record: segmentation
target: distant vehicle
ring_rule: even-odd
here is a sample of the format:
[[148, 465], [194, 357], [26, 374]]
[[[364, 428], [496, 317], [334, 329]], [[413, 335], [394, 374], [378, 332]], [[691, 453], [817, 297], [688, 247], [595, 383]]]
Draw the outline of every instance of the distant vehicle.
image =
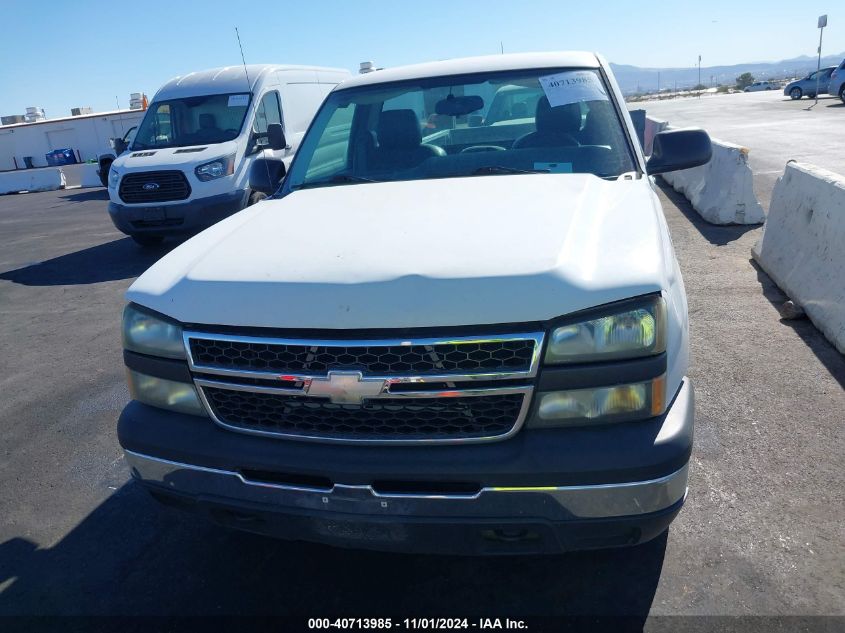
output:
[[745, 88], [743, 92], [749, 92], [762, 91], [775, 90], [779, 88], [779, 87], [775, 82], [771, 81], [758, 81], [760, 82], [755, 82]]
[[784, 87], [784, 95], [788, 96], [795, 100], [799, 99], [803, 96], [810, 98], [815, 98], [818, 85], [818, 94], [826, 94], [828, 91], [828, 85], [831, 79], [831, 74], [837, 67], [829, 67], [812, 72], [805, 77], [799, 80], [791, 82]]
[[309, 123], [328, 93], [351, 73], [341, 69], [280, 65], [253, 65], [248, 67], [232, 66], [191, 73], [168, 81], [154, 96], [127, 152], [116, 156], [108, 171], [109, 213], [115, 226], [142, 246], [157, 246], [168, 235], [189, 235], [198, 232], [268, 196], [249, 187], [250, 168], [257, 158], [281, 160], [286, 165], [290, 162]]
[[839, 66], [834, 69], [831, 75], [827, 90], [829, 94], [838, 96], [845, 103], [845, 58], [839, 65]]
[[119, 156], [127, 150], [133, 139], [137, 130], [137, 126], [133, 126], [123, 136], [109, 139], [109, 144], [114, 151], [98, 155], [97, 161], [98, 163], [98, 175], [104, 187], [108, 187], [108, 176], [111, 165], [117, 156]]

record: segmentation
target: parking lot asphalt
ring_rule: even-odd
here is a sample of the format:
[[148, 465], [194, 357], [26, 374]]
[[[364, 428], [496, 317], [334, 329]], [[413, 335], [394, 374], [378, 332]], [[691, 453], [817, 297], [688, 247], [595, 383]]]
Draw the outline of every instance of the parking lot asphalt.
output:
[[162, 253], [146, 253], [112, 228], [107, 216], [105, 191], [96, 189], [0, 196], [0, 548], [0, 615], [113, 615], [270, 614], [378, 616], [382, 614], [430, 615], [473, 614], [484, 616], [574, 614], [627, 615], [641, 624], [654, 615], [845, 615], [845, 390], [845, 361], [807, 320], [781, 322], [775, 307], [785, 298], [769, 279], [748, 260], [760, 228], [706, 226], [672, 190], [660, 191], [689, 294], [692, 356], [690, 375], [697, 388], [697, 425], [688, 503], [666, 536], [634, 549], [522, 558], [484, 558], [394, 555], [285, 542], [225, 530], [157, 505], [132, 481], [115, 436], [115, 421], [128, 396], [124, 381], [119, 330], [123, 290]]
[[755, 194], [767, 210], [776, 178], [783, 173], [786, 162], [791, 159], [811, 163], [840, 174], [845, 174], [845, 104], [837, 97], [821, 95], [817, 105], [811, 99], [792, 100], [780, 91], [762, 91], [750, 93], [729, 94], [632, 103], [628, 106], [633, 109], [644, 108], [648, 115], [663, 119], [676, 126], [698, 126], [704, 128], [713, 137], [750, 148], [749, 162], [755, 177]]

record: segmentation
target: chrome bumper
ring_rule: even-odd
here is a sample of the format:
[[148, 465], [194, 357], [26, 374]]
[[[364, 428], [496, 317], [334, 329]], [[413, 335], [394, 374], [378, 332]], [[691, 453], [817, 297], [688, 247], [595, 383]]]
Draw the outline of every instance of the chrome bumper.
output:
[[684, 499], [687, 491], [688, 465], [662, 478], [645, 481], [583, 486], [503, 487], [484, 488], [473, 494], [428, 495], [410, 494], [381, 494], [368, 485], [350, 485], [336, 484], [329, 489], [307, 488], [248, 480], [240, 473], [175, 462], [126, 450], [126, 457], [134, 478], [149, 486], [189, 497], [211, 501], [256, 504], [264, 505], [268, 511], [284, 513], [286, 508], [300, 512], [335, 512], [366, 517], [396, 518], [405, 517], [438, 517], [470, 520], [507, 517], [556, 521], [617, 517], [633, 517], [661, 511], [671, 507]]

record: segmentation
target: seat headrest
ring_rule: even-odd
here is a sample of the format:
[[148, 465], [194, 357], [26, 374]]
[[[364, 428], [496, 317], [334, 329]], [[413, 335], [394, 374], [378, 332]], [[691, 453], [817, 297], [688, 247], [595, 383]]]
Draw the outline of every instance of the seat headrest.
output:
[[378, 142], [380, 147], [389, 149], [418, 147], [422, 140], [419, 120], [412, 109], [400, 109], [381, 112], [377, 129]]
[[579, 103], [566, 104], [561, 106], [551, 107], [547, 97], [542, 97], [537, 104], [535, 120], [537, 132], [541, 134], [551, 135], [574, 134], [581, 130], [581, 111]]
[[199, 115], [199, 125], [201, 129], [212, 129], [216, 128], [216, 120], [214, 114], [210, 113], [203, 113]]

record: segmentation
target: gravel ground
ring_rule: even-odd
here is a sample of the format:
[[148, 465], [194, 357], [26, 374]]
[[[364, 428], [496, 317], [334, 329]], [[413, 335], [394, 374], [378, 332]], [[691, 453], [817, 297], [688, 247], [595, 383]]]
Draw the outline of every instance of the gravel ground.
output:
[[[390, 555], [274, 541], [252, 535], [229, 532], [157, 506], [130, 479], [115, 436], [115, 420], [127, 399], [118, 334], [123, 291], [159, 254], [146, 254], [110, 226], [103, 189], [0, 196], [0, 511], [0, 615], [356, 614], [505, 615], [614, 614], [648, 630], [707, 629], [740, 620], [647, 620], [660, 615], [845, 615], [845, 437], [845, 361], [807, 320], [780, 322], [776, 306], [786, 298], [749, 259], [760, 228], [706, 226], [672, 190], [660, 192], [689, 293], [692, 341], [691, 377], [697, 388], [697, 426], [688, 503], [666, 536], [634, 549], [538, 558], [480, 559]], [[794, 630], [796, 623], [780, 628], [768, 620], [765, 630]], [[838, 627], [844, 620], [810, 621]]]

